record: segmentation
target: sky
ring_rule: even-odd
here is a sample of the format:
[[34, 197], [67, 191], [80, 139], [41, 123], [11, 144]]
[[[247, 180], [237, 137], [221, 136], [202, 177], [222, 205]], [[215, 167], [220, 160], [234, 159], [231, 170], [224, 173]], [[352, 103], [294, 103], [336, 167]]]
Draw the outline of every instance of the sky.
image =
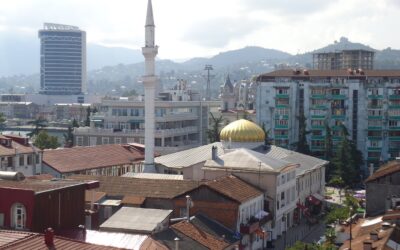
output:
[[[400, 49], [400, 37], [397, 33], [400, 22], [400, 0], [200, 0], [153, 0], [153, 6], [156, 29], [156, 42], [159, 46], [159, 58], [181, 60], [190, 58], [211, 56], [220, 52], [250, 46], [258, 46], [286, 51], [293, 54], [308, 52], [339, 40], [341, 36], [349, 37], [350, 41], [363, 43], [377, 49], [391, 48]], [[87, 32], [87, 42], [96, 44], [139, 49], [144, 43], [144, 28], [147, 0], [0, 0], [0, 38], [15, 35], [26, 37], [26, 39], [37, 39], [37, 31], [42, 27], [44, 22], [67, 24], [78, 26]]]

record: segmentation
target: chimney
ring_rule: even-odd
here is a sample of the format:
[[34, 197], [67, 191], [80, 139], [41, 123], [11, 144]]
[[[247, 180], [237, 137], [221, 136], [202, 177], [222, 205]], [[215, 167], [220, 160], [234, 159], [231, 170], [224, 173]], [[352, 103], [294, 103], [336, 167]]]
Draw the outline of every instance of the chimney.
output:
[[217, 147], [216, 146], [212, 146], [211, 151], [212, 149], [212, 160], [216, 160], [217, 156]]
[[372, 241], [376, 241], [380, 238], [378, 238], [378, 233], [376, 232], [371, 232], [370, 235], [370, 240]]
[[49, 248], [54, 246], [54, 230], [51, 228], [47, 228], [45, 231], [45, 243], [48, 248], [49, 246]]
[[175, 243], [175, 250], [179, 250], [179, 243], [180, 239], [177, 237], [174, 239]]
[[84, 225], [80, 225], [77, 227], [81, 230], [82, 236], [82, 241], [86, 242], [86, 232], [87, 234], [86, 229]]
[[372, 250], [372, 241], [368, 240], [365, 240], [363, 243], [363, 250]]

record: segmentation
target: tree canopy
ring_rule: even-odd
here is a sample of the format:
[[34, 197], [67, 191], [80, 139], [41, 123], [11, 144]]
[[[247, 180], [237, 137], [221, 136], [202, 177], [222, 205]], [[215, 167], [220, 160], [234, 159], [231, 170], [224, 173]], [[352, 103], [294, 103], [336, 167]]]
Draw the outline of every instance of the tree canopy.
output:
[[47, 132], [43, 130], [39, 132], [39, 133], [36, 137], [33, 144], [37, 147], [43, 150], [44, 149], [54, 149], [59, 147], [60, 145], [56, 136], [52, 136], [47, 133]]
[[211, 143], [220, 141], [220, 135], [221, 123], [223, 122], [224, 118], [221, 116], [216, 118], [210, 111], [211, 119], [211, 128], [207, 130], [207, 135], [210, 142]]

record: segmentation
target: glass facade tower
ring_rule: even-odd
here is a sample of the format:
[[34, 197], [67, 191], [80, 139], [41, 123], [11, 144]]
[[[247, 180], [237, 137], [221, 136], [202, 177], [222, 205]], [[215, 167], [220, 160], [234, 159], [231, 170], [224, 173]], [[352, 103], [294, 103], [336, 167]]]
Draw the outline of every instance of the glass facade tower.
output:
[[66, 25], [45, 23], [43, 29], [39, 31], [39, 37], [41, 41], [40, 58], [40, 72], [41, 76], [40, 85], [40, 93], [51, 95], [74, 95], [81, 94], [86, 92], [86, 33], [78, 28], [78, 27]]

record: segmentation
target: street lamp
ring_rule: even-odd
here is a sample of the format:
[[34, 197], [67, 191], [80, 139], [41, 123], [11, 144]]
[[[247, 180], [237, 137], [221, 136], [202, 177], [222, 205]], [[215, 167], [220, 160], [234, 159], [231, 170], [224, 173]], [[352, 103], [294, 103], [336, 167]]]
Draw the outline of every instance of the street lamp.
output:
[[352, 213], [353, 209], [354, 208], [350, 207], [350, 239], [349, 244], [350, 242], [349, 246], [349, 250], [353, 249], [352, 248], [352, 245], [351, 247], [352, 243], [352, 216], [353, 218]]

